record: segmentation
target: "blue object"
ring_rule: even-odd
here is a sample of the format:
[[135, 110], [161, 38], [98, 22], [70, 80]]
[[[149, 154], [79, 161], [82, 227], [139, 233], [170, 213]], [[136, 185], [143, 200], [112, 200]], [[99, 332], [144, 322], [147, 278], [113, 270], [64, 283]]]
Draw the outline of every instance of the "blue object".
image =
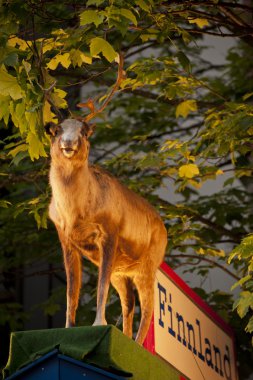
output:
[[110, 379], [119, 380], [126, 380], [126, 377], [119, 376], [109, 372], [61, 354], [59, 354], [58, 350], [54, 350], [21, 369], [6, 379], [7, 380], [17, 379], [18, 380], [106, 380]]

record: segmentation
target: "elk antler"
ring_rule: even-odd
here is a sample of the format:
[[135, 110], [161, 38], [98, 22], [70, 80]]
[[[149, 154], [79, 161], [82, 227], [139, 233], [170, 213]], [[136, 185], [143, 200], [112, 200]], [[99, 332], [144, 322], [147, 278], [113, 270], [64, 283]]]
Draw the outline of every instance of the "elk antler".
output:
[[88, 122], [98, 114], [102, 112], [106, 108], [108, 104], [111, 100], [115, 93], [118, 89], [119, 88], [121, 83], [125, 76], [125, 71], [124, 73], [123, 67], [124, 61], [122, 53], [119, 53], [119, 57], [118, 70], [117, 79], [109, 94], [108, 95], [105, 100], [101, 107], [97, 109], [95, 107], [94, 102], [91, 98], [85, 103], [80, 103], [76, 105], [81, 108], [83, 107], [90, 108], [88, 109], [92, 112], [85, 117], [81, 120], [87, 123]]

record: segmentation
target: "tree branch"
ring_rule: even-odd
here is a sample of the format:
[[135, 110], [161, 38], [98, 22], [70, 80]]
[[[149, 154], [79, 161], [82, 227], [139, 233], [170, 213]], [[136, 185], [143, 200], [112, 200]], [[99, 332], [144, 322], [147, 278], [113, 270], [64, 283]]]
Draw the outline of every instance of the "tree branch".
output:
[[206, 257], [188, 254], [171, 254], [170, 257], [183, 258], [189, 258], [193, 259], [202, 260], [207, 262], [211, 264], [212, 266], [217, 267], [232, 277], [237, 281], [241, 280], [240, 279], [240, 277], [236, 275], [231, 271], [226, 268], [222, 265]]
[[[186, 8], [183, 10], [187, 10], [189, 6], [202, 6], [206, 8], [207, 7], [217, 8], [217, 5], [212, 1], [201, 1], [187, 0], [182, 3], [182, 0], [174, 0], [169, 3], [170, 5], [175, 4], [184, 5]], [[229, 8], [236, 8], [249, 11], [253, 11], [253, 7], [245, 4], [240, 3], [228, 2], [221, 2], [221, 1], [218, 3]], [[164, 2], [163, 4], [162, 2], [162, 6], [168, 6], [168, 2]]]
[[[91, 113], [86, 116], [87, 117], [82, 118], [84, 122], [88, 122], [99, 114], [103, 112], [104, 110], [108, 105], [112, 99], [114, 95], [119, 88], [121, 83], [124, 78], [124, 72], [123, 68], [124, 62], [123, 56], [120, 52], [119, 56], [118, 73], [116, 82], [112, 88], [109, 94], [106, 98], [102, 106], [97, 109], [95, 108], [94, 103], [91, 99], [89, 100], [90, 104], [88, 107], [91, 111]], [[82, 107], [87, 106], [87, 103], [82, 103], [78, 104], [78, 107]]]
[[244, 22], [239, 16], [234, 14], [231, 10], [227, 9], [224, 5], [218, 5], [218, 7], [226, 17], [227, 17], [235, 24], [241, 27], [249, 27], [249, 25]]
[[[160, 102], [176, 106], [182, 102], [182, 99], [171, 99], [173, 100], [164, 97], [159, 94], [156, 94], [146, 90], [138, 89], [133, 90], [130, 88], [126, 88], [121, 91], [127, 93], [129, 92], [134, 94], [140, 96]], [[220, 101], [215, 102], [210, 102], [200, 101], [196, 100], [199, 109], [201, 108], [205, 109], [207, 108], [219, 106], [221, 104]]]
[[[191, 209], [186, 206], [184, 209], [184, 213], [189, 216], [201, 222], [205, 225], [211, 228], [221, 234], [232, 238], [233, 242], [237, 244], [240, 243], [244, 235], [240, 233], [236, 233], [204, 217], [198, 213], [198, 212]], [[165, 207], [170, 206], [175, 207], [173, 204], [168, 201], [166, 201], [161, 198], [159, 198], [159, 203]]]

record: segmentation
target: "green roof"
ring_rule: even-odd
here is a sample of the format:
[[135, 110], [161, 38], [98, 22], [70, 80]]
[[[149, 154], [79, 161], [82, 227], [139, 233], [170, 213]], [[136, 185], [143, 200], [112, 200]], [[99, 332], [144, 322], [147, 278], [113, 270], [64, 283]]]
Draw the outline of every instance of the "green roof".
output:
[[15, 332], [11, 334], [10, 350], [8, 363], [3, 371], [4, 378], [14, 373], [19, 369], [30, 363], [49, 352], [57, 348], [60, 353], [75, 359], [91, 364], [134, 380], [179, 380], [180, 374], [175, 369], [158, 357], [153, 355], [130, 339], [126, 336], [114, 326], [109, 325], [107, 326], [85, 327], [76, 327], [68, 329], [32, 330], [34, 331]]

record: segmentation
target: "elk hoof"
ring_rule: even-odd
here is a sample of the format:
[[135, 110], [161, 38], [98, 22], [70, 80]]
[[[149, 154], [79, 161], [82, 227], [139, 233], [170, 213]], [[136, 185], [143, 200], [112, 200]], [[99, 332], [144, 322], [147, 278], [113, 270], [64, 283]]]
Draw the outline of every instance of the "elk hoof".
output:
[[70, 328], [75, 326], [75, 324], [70, 322], [66, 322], [65, 327], [66, 328]]
[[96, 318], [92, 326], [98, 326], [107, 325], [107, 321], [106, 320], [101, 318], [100, 320], [100, 318]]

